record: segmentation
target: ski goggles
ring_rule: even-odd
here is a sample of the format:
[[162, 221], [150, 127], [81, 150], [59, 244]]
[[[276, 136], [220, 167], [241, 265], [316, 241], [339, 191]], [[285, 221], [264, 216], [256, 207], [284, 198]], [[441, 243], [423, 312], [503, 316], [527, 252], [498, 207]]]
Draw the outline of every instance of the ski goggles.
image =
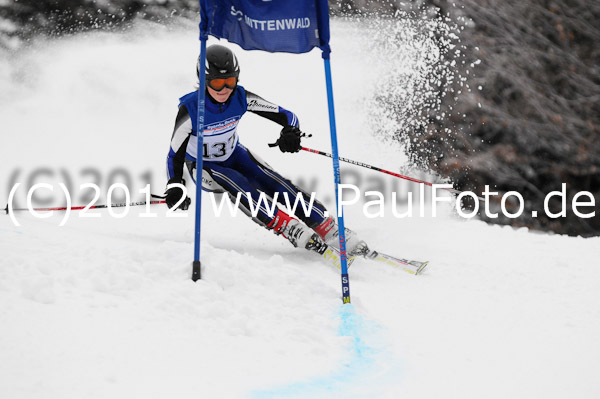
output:
[[224, 89], [226, 87], [230, 89], [234, 89], [236, 87], [237, 83], [237, 77], [233, 76], [234, 77], [222, 78], [216, 78], [208, 80], [208, 83], [209, 87], [210, 87], [216, 91], [220, 91]]

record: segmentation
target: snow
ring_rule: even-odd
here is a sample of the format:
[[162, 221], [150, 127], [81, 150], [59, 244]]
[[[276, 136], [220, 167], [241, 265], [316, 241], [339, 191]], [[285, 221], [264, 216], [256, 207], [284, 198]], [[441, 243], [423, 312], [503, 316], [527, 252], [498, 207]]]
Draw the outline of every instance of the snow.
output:
[[[205, 196], [202, 229], [203, 280], [190, 281], [194, 228], [193, 212], [184, 218], [167, 218], [163, 206], [152, 207], [156, 218], [142, 218], [143, 207], [131, 208], [125, 219], [112, 218], [106, 210], [94, 210], [100, 218], [80, 218], [75, 211], [63, 227], [58, 227], [64, 213], [40, 220], [25, 212], [17, 213], [18, 228], [7, 215], [0, 220], [0, 398], [165, 398], [169, 397], [258, 398], [507, 398], [599, 398], [600, 337], [600, 239], [545, 234], [461, 219], [446, 204], [438, 217], [384, 218], [365, 218], [360, 205], [347, 208], [346, 224], [383, 252], [431, 262], [420, 277], [360, 259], [350, 267], [352, 305], [342, 305], [339, 271], [254, 224], [243, 215], [215, 217]], [[128, 34], [92, 34], [39, 43], [1, 62], [0, 118], [3, 141], [0, 154], [8, 167], [2, 171], [1, 197], [6, 199], [14, 182], [68, 182], [77, 205], [90, 195], [77, 189], [83, 182], [98, 182], [103, 194], [98, 203], [104, 203], [108, 183], [130, 179], [132, 200], [144, 199], [138, 192], [150, 178], [153, 192], [163, 192], [164, 164], [179, 96], [193, 89], [195, 60], [198, 49], [196, 26], [182, 22], [178, 29], [142, 24]], [[372, 67], [356, 45], [364, 43], [354, 26], [334, 21], [332, 28], [332, 64], [341, 155], [395, 171], [407, 162], [397, 147], [372, 137], [368, 109], [376, 77], [364, 72]], [[317, 51], [301, 56], [239, 51], [243, 86], [298, 113], [303, 129], [314, 134], [305, 144], [330, 151], [322, 62]], [[312, 154], [282, 154], [265, 146], [277, 137], [278, 127], [250, 114], [240, 125], [241, 140], [283, 174], [310, 183], [332, 208], [331, 160]], [[343, 166], [356, 180], [388, 190], [396, 183], [353, 167]], [[54, 204], [64, 202], [58, 189], [40, 192], [39, 201]], [[27, 202], [24, 191], [14, 197], [21, 207]]]

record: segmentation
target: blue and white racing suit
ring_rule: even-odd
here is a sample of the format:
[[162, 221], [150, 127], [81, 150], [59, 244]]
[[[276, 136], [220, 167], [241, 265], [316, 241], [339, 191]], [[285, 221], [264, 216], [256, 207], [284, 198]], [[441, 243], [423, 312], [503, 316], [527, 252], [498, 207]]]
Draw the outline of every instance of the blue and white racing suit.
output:
[[[226, 191], [233, 200], [241, 193], [240, 204], [247, 214], [258, 206], [260, 193], [264, 192], [272, 200], [278, 192], [277, 201], [283, 205], [285, 192], [293, 205], [299, 192], [308, 203], [310, 196], [256, 157], [239, 142], [237, 127], [240, 120], [247, 110], [273, 121], [283, 126], [299, 126], [299, 122], [295, 114], [248, 91], [238, 85], [225, 103], [217, 103], [206, 93], [204, 124], [202, 189], [209, 191]], [[182, 180], [183, 175], [183, 165], [186, 164], [192, 176], [197, 154], [197, 142], [196, 138], [198, 93], [194, 91], [180, 98], [179, 110], [167, 160], [167, 174], [170, 182]], [[309, 227], [313, 228], [321, 224], [325, 219], [325, 207], [316, 199], [307, 217], [301, 206], [297, 207], [295, 215]], [[258, 223], [267, 225], [274, 219], [262, 205], [256, 217]], [[251, 208], [246, 193], [250, 193], [250, 197], [253, 203]]]

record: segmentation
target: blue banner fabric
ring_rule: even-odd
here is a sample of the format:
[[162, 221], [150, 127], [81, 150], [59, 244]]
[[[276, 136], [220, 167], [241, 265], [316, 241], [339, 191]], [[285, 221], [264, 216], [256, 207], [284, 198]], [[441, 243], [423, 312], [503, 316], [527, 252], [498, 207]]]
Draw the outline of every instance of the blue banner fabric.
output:
[[328, 4], [326, 0], [201, 0], [201, 18], [200, 29], [202, 38], [208, 35], [226, 39], [247, 50], [260, 50], [272, 52], [305, 53], [318, 46], [324, 53], [324, 58], [328, 58], [330, 33], [329, 24]]

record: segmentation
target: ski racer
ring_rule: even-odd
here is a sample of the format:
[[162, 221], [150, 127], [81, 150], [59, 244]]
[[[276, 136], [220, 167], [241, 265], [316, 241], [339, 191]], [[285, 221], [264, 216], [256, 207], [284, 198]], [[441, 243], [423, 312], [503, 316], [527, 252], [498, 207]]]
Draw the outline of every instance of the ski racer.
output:
[[[296, 247], [309, 248], [316, 239], [339, 248], [338, 228], [334, 218], [323, 215], [326, 209], [321, 202], [315, 200], [307, 216], [299, 206], [294, 215], [289, 215], [277, 207], [275, 215], [269, 215], [265, 207], [260, 207], [255, 218], [249, 212], [261, 204], [259, 198], [261, 191], [267, 195], [271, 206], [277, 192], [277, 202], [282, 203], [284, 192], [293, 201], [300, 192], [306, 200], [311, 197], [290, 181], [279, 174], [239, 142], [237, 127], [241, 117], [249, 111], [283, 126], [280, 135], [275, 143], [282, 152], [298, 152], [301, 148], [301, 139], [304, 135], [300, 129], [298, 117], [292, 112], [265, 100], [238, 84], [240, 69], [237, 58], [231, 50], [221, 45], [212, 45], [207, 48], [205, 72], [206, 80], [203, 152], [202, 188], [206, 191], [227, 193], [234, 200], [240, 192], [240, 205], [243, 211], [257, 223], [284, 237]], [[193, 180], [197, 182], [196, 168], [197, 144], [196, 138], [198, 94], [196, 90], [181, 97], [167, 160], [168, 188], [171, 183], [185, 184], [183, 174], [185, 164]], [[183, 190], [176, 186], [166, 189], [166, 204], [172, 209], [183, 196]], [[363, 245], [354, 232], [346, 228], [346, 247], [349, 254]], [[191, 200], [187, 196], [177, 209], [187, 210]], [[246, 192], [250, 193], [251, 209]]]

